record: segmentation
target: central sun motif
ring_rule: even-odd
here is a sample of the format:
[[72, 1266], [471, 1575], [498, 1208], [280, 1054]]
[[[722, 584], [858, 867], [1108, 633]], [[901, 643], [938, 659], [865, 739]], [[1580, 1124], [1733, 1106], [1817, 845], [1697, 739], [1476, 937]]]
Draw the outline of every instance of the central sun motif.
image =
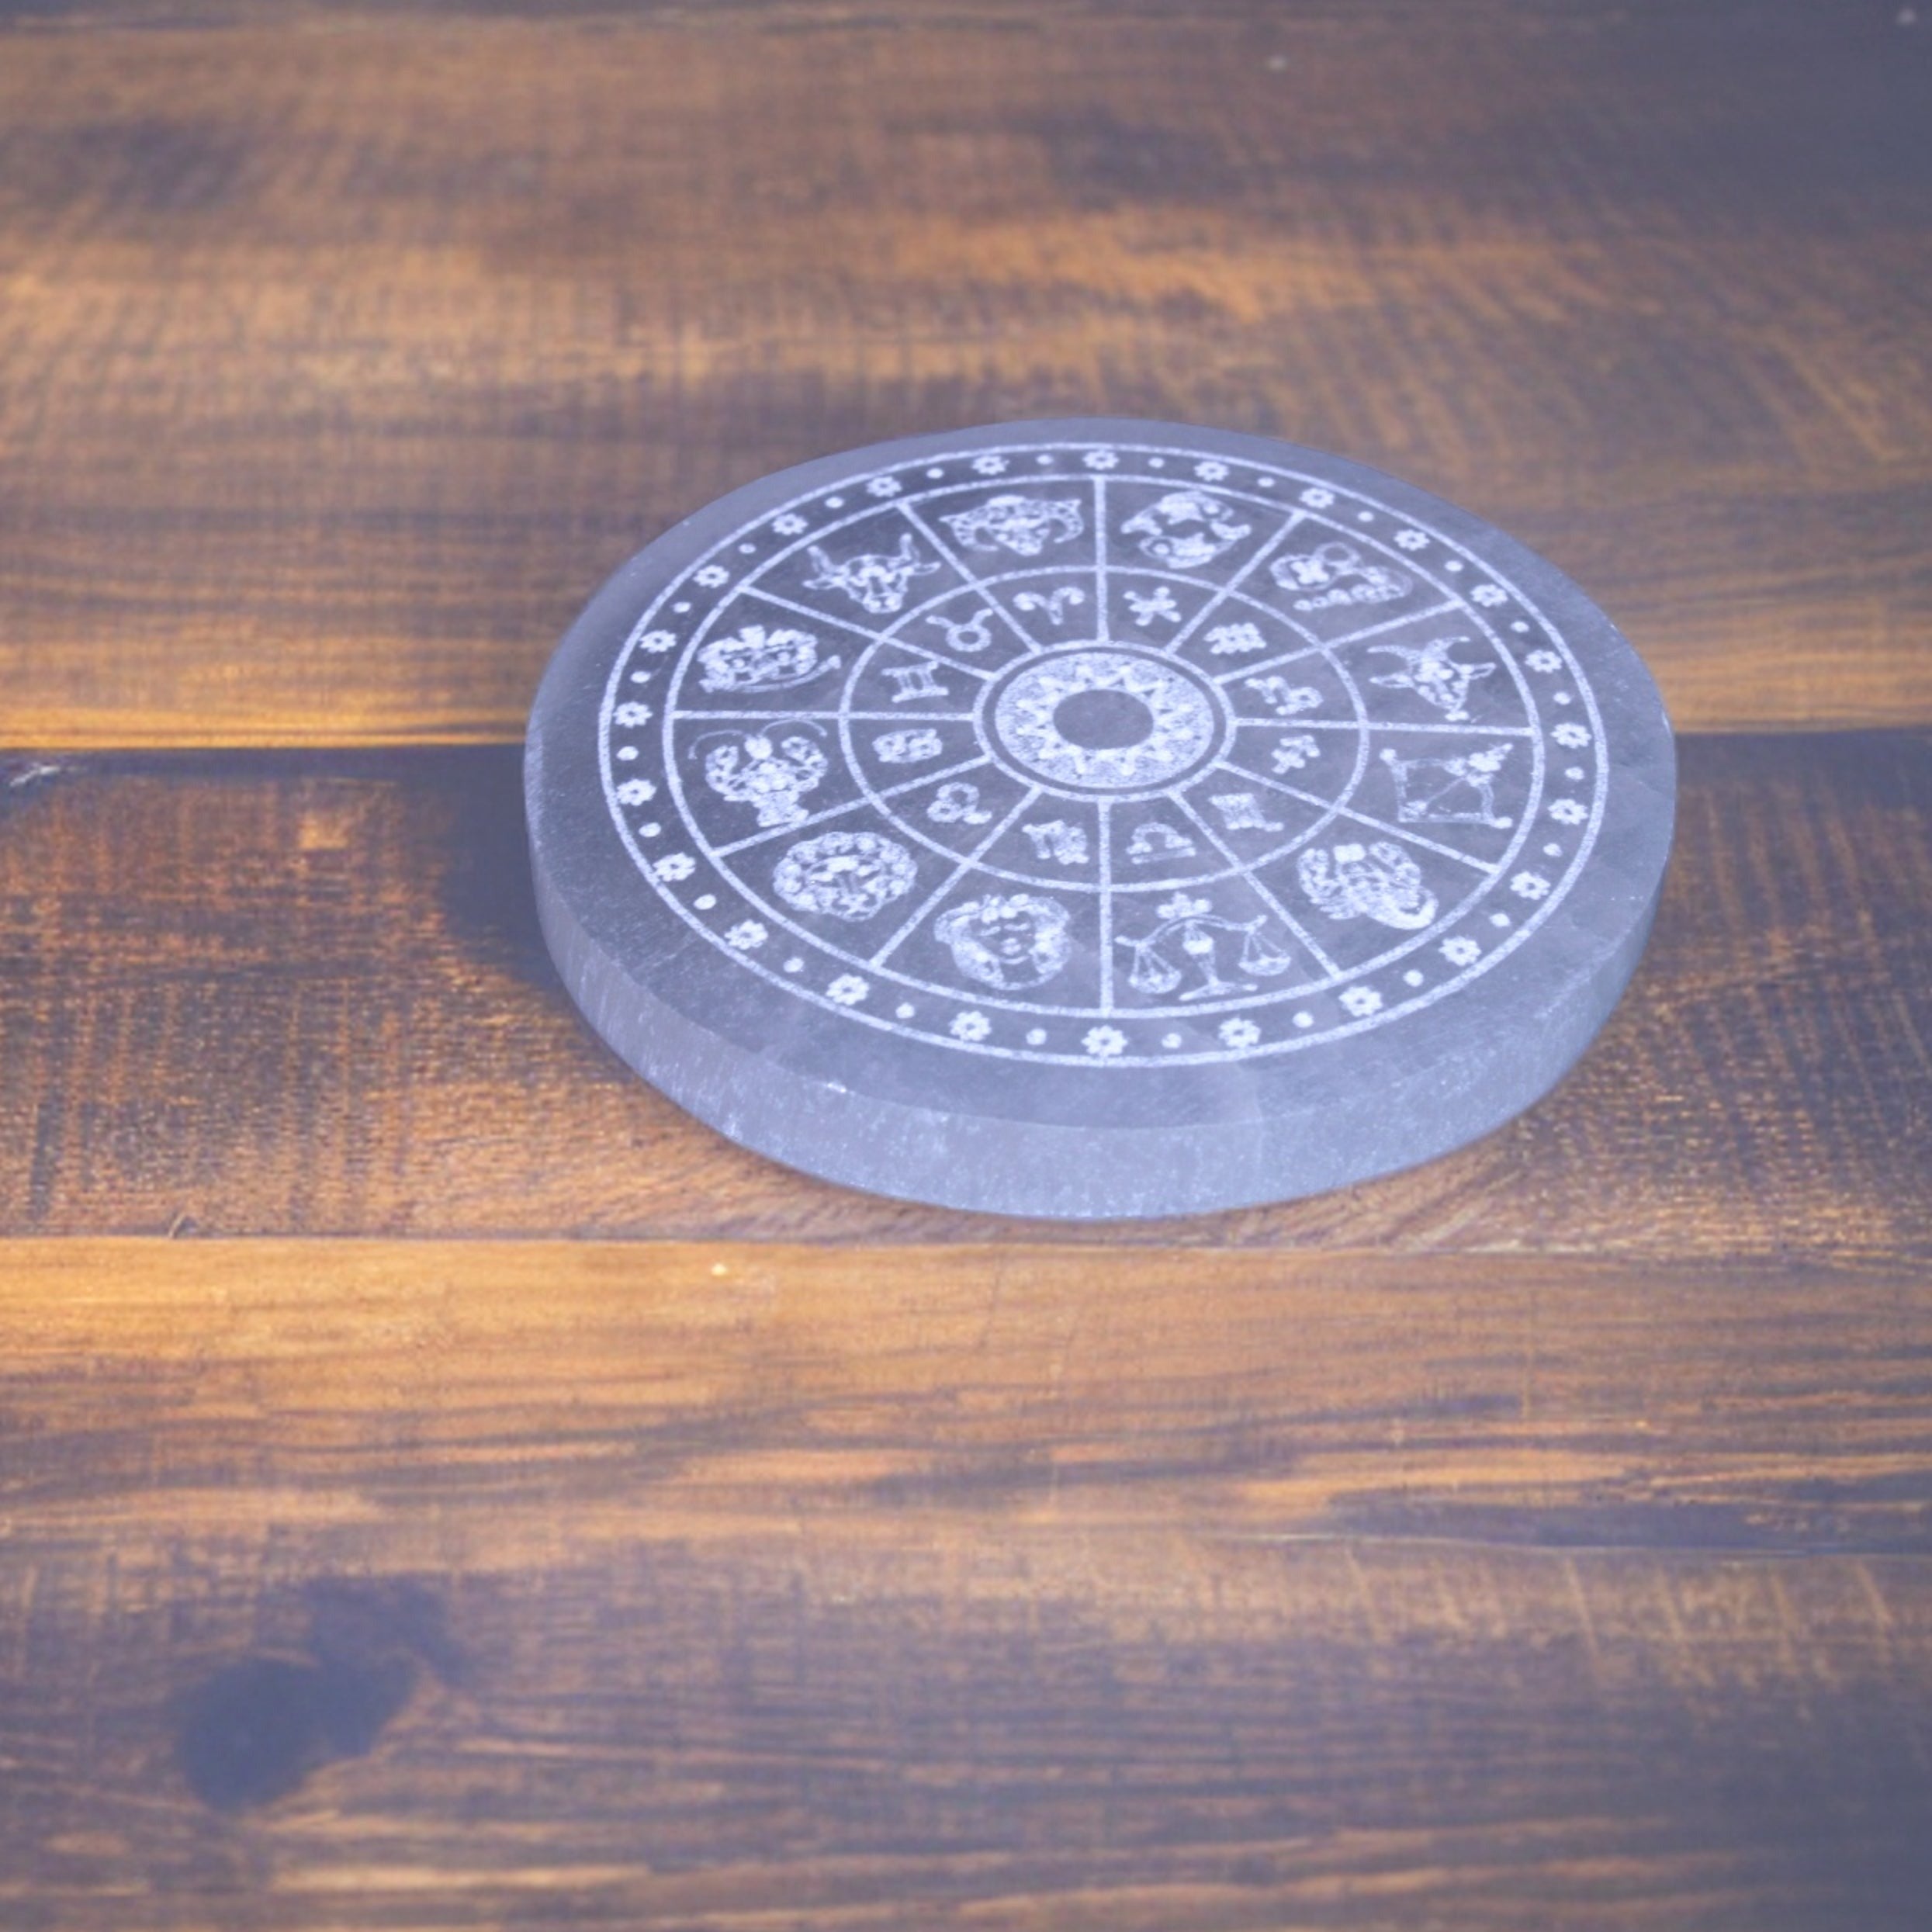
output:
[[1079, 648], [1026, 667], [999, 694], [991, 712], [993, 732], [1002, 749], [1018, 764], [1054, 783], [1089, 789], [1131, 791], [1166, 784], [1198, 763], [1217, 736], [1217, 712], [1203, 688], [1180, 668], [1113, 649]]
[[857, 469], [737, 521], [656, 590], [610, 672], [605, 771], [610, 808], [649, 885], [743, 978], [860, 1025], [965, 1053], [1124, 1068], [1283, 1054], [1394, 1023], [1488, 972], [1544, 924], [1586, 859], [1605, 793], [1601, 727], [1583, 672], [1555, 626], [1474, 552], [1381, 501], [1299, 472], [1179, 448], [1021, 444]]

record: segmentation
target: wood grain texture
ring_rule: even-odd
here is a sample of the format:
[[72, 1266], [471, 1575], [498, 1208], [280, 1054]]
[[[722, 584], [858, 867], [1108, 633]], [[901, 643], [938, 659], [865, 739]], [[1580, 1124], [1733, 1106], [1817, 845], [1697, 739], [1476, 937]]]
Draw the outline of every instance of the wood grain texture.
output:
[[1932, 722], [1932, 274], [1923, 237], [1932, 198], [1932, 33], [1902, 30], [1891, 7], [1785, 3], [1746, 6], [1134, 9], [733, 7], [615, 16], [135, 7], [144, 30], [16, 25], [0, 43], [0, 666], [5, 740], [19, 747], [499, 739], [515, 735], [553, 639], [605, 572], [671, 520], [768, 468], [888, 435], [1030, 414], [1097, 410], [1170, 416], [1283, 435], [1384, 466], [1497, 519], [1578, 576], [1655, 665], [1680, 726], [1702, 729]]
[[[535, 921], [514, 750], [125, 757], [15, 770], [0, 848], [0, 1227], [16, 1233], [597, 1234], [794, 1239], [1012, 1241], [1030, 1224], [890, 1203], [803, 1178], [725, 1142], [629, 1075], [576, 1019], [549, 964]], [[1932, 1253], [1928, 1042], [1932, 1037], [1932, 756], [1919, 736], [1688, 740], [1678, 847], [1649, 955], [1624, 1003], [1580, 1066], [1539, 1108], [1482, 1143], [1407, 1175], [1283, 1207], [1110, 1229], [1110, 1239], [1193, 1243], [1333, 1242], [1405, 1248], [1721, 1255], [1803, 1252], [1895, 1257]], [[1089, 1238], [1040, 1223], [1037, 1238]]]
[[13, 1339], [0, 1375], [7, 1538], [0, 1570], [0, 1898], [22, 1928], [890, 1926], [1185, 1932], [1302, 1927], [1901, 1928], [1920, 1922], [1932, 1781], [1932, 1497], [1926, 1489], [1932, 1314], [1909, 1275], [1882, 1268], [1016, 1248], [1002, 1255], [779, 1247], [86, 1242], [16, 1243], [0, 1303]]

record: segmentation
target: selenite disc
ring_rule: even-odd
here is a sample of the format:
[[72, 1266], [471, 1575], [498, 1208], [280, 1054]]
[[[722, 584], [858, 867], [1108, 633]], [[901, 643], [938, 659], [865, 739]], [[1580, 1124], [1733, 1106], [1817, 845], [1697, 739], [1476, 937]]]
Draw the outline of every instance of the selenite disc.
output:
[[1632, 973], [1652, 919], [1671, 839], [1675, 795], [1673, 739], [1652, 678], [1608, 619], [1560, 572], [1471, 514], [1362, 466], [1268, 439], [1149, 421], [1081, 420], [1013, 424], [899, 441], [805, 465], [732, 492], [670, 531], [615, 574], [564, 638], [532, 710], [525, 774], [538, 905], [552, 956], [590, 1023], [629, 1065], [700, 1118], [748, 1147], [814, 1174], [888, 1195], [1011, 1214], [1086, 1218], [1201, 1211], [1288, 1198], [1408, 1166], [1487, 1133], [1548, 1090], [1600, 1027]]

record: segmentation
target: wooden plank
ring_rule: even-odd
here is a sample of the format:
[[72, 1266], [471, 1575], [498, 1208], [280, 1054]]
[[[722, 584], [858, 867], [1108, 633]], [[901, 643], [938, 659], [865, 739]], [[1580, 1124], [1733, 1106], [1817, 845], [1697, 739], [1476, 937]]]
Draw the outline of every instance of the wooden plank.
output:
[[1340, 9], [1099, 9], [961, 4], [938, 14], [789, 6], [517, 19], [167, 7], [140, 33], [9, 31], [0, 66], [0, 660], [8, 741], [21, 747], [500, 739], [515, 735], [549, 646], [587, 592], [638, 543], [716, 493], [780, 464], [892, 434], [1014, 416], [1103, 409], [1281, 433], [1388, 466], [1499, 520], [1578, 576], [1655, 663], [1680, 725], [1698, 729], [1932, 721], [1932, 575], [1922, 536], [1932, 512], [1932, 280], [1923, 239], [1932, 189], [1932, 114], [1913, 38], [1884, 7]]
[[10, 1342], [0, 1373], [0, 1899], [22, 1928], [350, 1928], [567, 1923], [1255, 1932], [1265, 1927], [1907, 1928], [1923, 1905], [1932, 1731], [1932, 1560], [1925, 1508], [1932, 1310], [1898, 1270], [1340, 1255], [559, 1245], [18, 1242], [0, 1290]]
[[[805, 1179], [728, 1144], [629, 1075], [576, 1020], [544, 954], [530, 893], [515, 753], [510, 750], [133, 757], [17, 769], [0, 836], [0, 1230], [50, 1233], [569, 1234], [882, 1241], [1082, 1239], [1079, 1231], [898, 1205]], [[1549, 1101], [1481, 1144], [1407, 1175], [1283, 1208], [1109, 1230], [1110, 1239], [1673, 1255], [1927, 1253], [1932, 1229], [1924, 1158], [1932, 975], [1932, 760], [1922, 737], [1688, 740], [1678, 848], [1646, 964], [1606, 1033]]]

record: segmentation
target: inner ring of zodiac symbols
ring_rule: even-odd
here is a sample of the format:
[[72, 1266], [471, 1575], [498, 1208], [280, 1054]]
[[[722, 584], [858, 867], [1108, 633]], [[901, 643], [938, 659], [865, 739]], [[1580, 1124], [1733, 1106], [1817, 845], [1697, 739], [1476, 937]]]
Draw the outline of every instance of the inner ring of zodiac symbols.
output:
[[1606, 785], [1594, 697], [1564, 638], [1478, 556], [1399, 511], [1307, 475], [1178, 449], [1010, 445], [864, 472], [746, 522], [658, 592], [616, 656], [604, 712], [603, 774], [610, 808], [641, 872], [732, 967], [853, 1020], [959, 1050], [1092, 1065], [1238, 1059], [1382, 1025], [1470, 982], [1534, 933], [1588, 856]]

